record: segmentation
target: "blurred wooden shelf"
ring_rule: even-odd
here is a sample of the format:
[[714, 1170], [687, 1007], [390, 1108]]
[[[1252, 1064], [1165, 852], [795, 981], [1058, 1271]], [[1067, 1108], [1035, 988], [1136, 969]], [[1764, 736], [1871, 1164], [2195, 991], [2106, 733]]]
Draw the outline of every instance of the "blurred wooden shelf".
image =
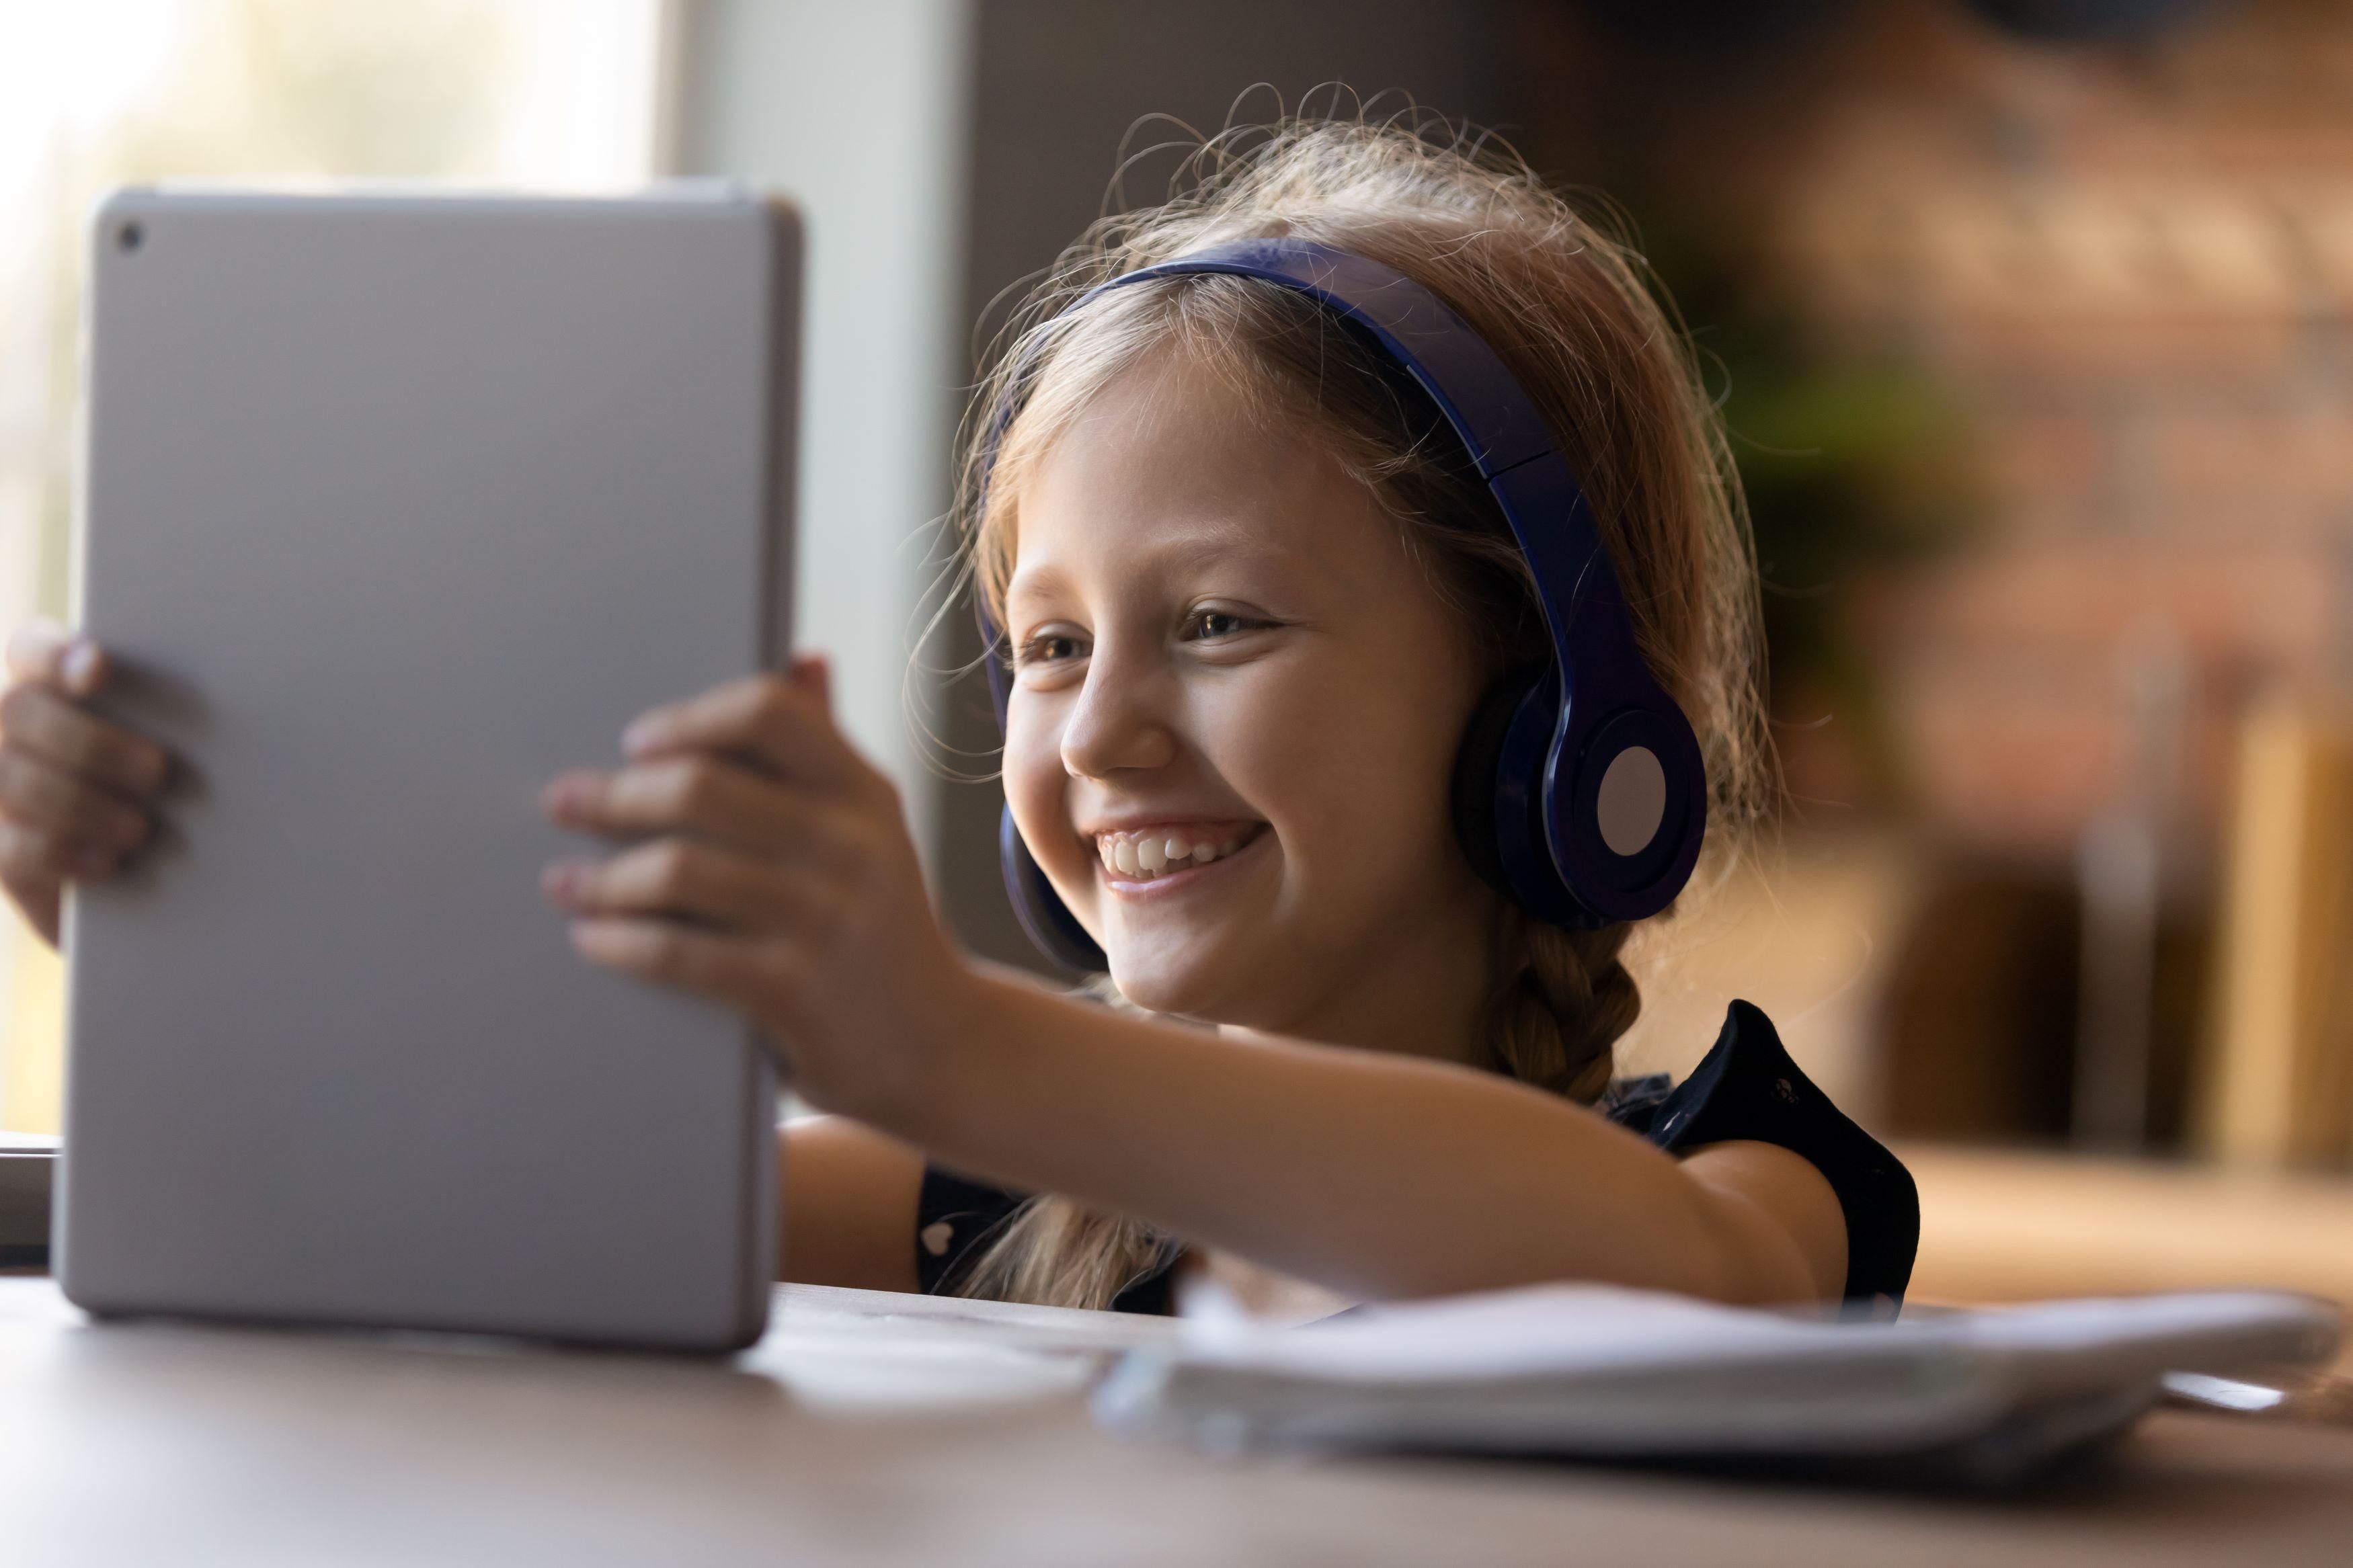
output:
[[1905, 1144], [1897, 1150], [1919, 1183], [1923, 1215], [1921, 1248], [1910, 1295], [1920, 1301], [1992, 1302], [2052, 1296], [2240, 1287], [2293, 1289], [2353, 1304], [2353, 1176], [2245, 1172], [2212, 1166], [1930, 1144]]

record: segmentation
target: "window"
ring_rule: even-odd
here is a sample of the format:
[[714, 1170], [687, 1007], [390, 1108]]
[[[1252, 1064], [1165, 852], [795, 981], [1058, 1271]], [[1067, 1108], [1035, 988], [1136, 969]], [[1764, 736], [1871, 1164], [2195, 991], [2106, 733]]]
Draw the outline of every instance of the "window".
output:
[[[121, 184], [176, 176], [256, 182], [376, 176], [529, 187], [592, 188], [638, 184], [660, 164], [663, 75], [673, 0], [100, 0], [12, 8], [0, 23], [0, 629], [67, 609], [76, 362], [86, 213], [107, 190]], [[0, 916], [0, 1129], [54, 1131], [60, 1105], [62, 965], [19, 920]]]

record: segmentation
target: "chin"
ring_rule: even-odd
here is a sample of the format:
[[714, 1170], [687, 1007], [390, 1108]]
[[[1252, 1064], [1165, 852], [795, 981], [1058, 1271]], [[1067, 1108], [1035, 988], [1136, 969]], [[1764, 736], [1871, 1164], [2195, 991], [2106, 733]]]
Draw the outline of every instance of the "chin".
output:
[[1227, 1022], [1234, 1000], [1229, 993], [1237, 973], [1235, 958], [1225, 942], [1197, 939], [1180, 942], [1115, 940], [1107, 949], [1113, 983], [1126, 1001], [1146, 1010], [1215, 1022]]

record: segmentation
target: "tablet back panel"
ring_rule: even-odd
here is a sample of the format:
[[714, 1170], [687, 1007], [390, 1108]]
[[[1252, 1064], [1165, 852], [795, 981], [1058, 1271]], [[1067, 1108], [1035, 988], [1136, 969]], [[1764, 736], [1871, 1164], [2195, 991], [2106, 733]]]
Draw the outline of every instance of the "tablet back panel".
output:
[[61, 1285], [85, 1308], [518, 1333], [712, 1350], [748, 1342], [764, 1325], [776, 1237], [772, 1079], [738, 1016], [587, 966], [537, 889], [544, 863], [596, 847], [546, 826], [538, 792], [565, 766], [614, 764], [622, 725], [640, 710], [774, 663], [786, 642], [792, 373], [800, 243], [788, 209], [707, 189], [626, 200], [122, 194], [97, 218], [79, 618], [126, 669], [110, 709], [187, 760], [166, 837], [123, 879], [70, 894], [67, 1150], [58, 1198]]

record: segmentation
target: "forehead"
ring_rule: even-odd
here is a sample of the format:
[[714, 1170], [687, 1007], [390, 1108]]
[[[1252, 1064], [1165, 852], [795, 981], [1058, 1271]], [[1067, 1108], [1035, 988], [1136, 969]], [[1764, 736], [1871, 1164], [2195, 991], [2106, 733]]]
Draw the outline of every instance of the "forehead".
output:
[[1074, 574], [1105, 563], [1176, 565], [1219, 561], [1336, 574], [1368, 553], [1397, 549], [1394, 525], [1367, 487], [1350, 476], [1304, 421], [1291, 428], [1252, 415], [1228, 379], [1187, 355], [1150, 359], [1115, 376], [1051, 442], [1025, 478], [1016, 511], [1011, 597], [1056, 586]]

